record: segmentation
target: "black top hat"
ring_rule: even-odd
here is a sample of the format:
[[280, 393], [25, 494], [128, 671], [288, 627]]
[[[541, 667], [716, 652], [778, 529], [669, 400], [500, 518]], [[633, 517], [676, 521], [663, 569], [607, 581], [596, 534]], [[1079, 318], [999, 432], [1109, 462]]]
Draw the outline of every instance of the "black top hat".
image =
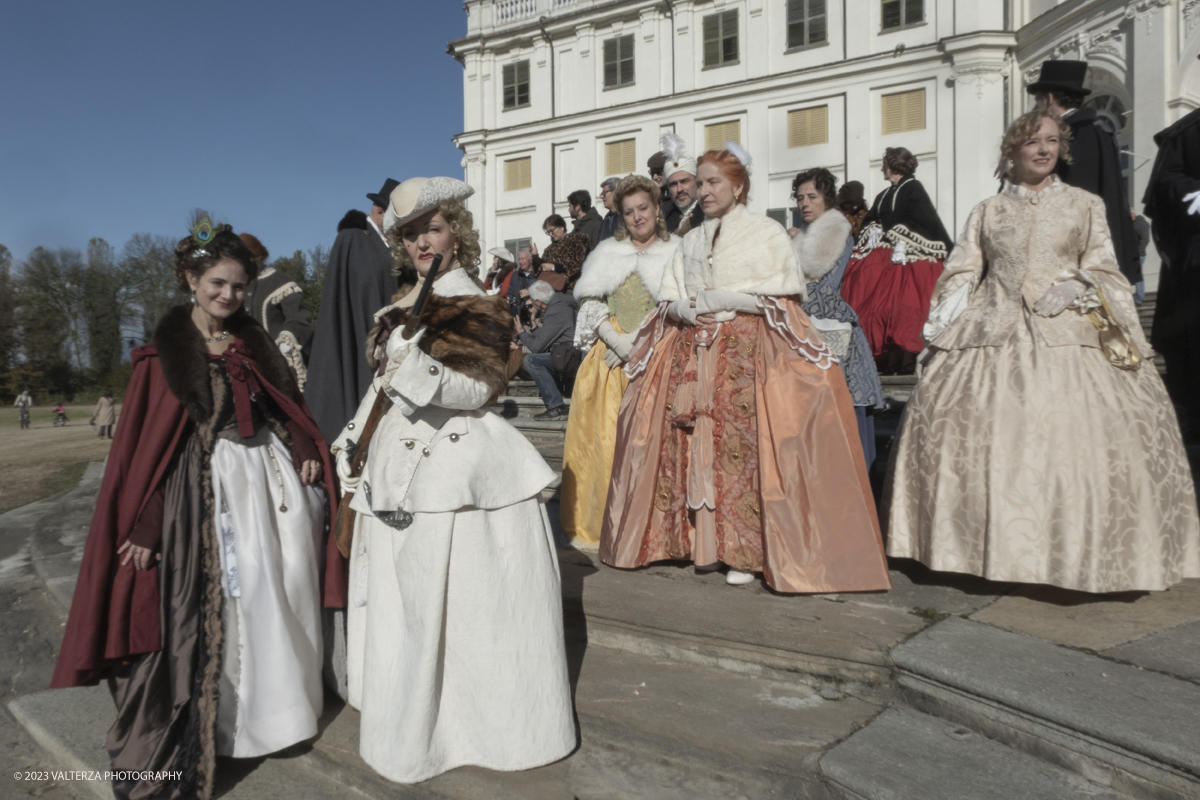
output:
[[398, 186], [399, 182], [393, 179], [388, 178], [379, 192], [374, 194], [365, 195], [371, 200], [373, 204], [385, 209], [389, 206], [391, 191]]
[[666, 162], [666, 156], [661, 150], [652, 155], [647, 161], [647, 167], [651, 173], [659, 172], [663, 172]]
[[1083, 96], [1091, 94], [1091, 90], [1083, 88], [1088, 65], [1086, 61], [1060, 60], [1048, 60], [1042, 63], [1038, 81], [1027, 86], [1027, 92], [1031, 94], [1057, 92]]

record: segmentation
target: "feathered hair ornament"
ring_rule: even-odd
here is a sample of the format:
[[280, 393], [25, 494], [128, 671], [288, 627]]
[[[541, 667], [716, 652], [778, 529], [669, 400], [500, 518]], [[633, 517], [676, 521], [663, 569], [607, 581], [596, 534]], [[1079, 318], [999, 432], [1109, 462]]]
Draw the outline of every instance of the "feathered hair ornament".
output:
[[737, 143], [732, 141], [725, 141], [724, 148], [737, 158], [745, 168], [748, 174], [751, 172], [752, 159], [748, 152]]
[[200, 248], [192, 253], [197, 257], [206, 257], [211, 254], [205, 249], [213, 240], [218, 232], [218, 226], [213, 223], [208, 213], [199, 209], [192, 211], [190, 222], [190, 236]]
[[687, 154], [685, 140], [675, 132], [664, 132], [659, 139], [665, 163], [665, 175], [668, 180], [674, 172], [684, 171], [694, 175], [697, 171], [696, 161]]

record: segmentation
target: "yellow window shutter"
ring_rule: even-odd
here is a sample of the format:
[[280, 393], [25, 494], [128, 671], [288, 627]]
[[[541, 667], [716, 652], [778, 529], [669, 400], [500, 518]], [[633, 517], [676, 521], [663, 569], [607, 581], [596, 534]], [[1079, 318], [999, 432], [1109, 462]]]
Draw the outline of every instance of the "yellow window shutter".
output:
[[828, 143], [828, 105], [812, 108], [795, 110], [788, 112], [788, 148], [801, 147]]
[[530, 188], [532, 183], [531, 157], [525, 157], [505, 161], [505, 191], [512, 191]]
[[925, 90], [921, 89], [907, 94], [904, 116], [904, 130], [909, 131], [921, 130], [926, 127]]
[[732, 141], [741, 145], [740, 134], [740, 120], [729, 121], [705, 126], [705, 150], [723, 150], [725, 141]]
[[605, 143], [605, 163], [607, 175], [625, 175], [636, 171], [636, 141], [631, 139]]
[[926, 129], [925, 89], [882, 96], [882, 131], [883, 135]]

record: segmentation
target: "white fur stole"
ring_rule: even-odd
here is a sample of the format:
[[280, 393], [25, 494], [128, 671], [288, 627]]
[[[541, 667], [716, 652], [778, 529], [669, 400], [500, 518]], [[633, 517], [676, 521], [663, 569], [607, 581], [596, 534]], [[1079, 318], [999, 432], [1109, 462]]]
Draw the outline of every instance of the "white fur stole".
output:
[[582, 301], [588, 299], [607, 300], [624, 282], [630, 275], [636, 271], [648, 292], [658, 301], [657, 292], [681, 242], [680, 237], [672, 236], [669, 241], [656, 240], [647, 248], [640, 250], [628, 239], [620, 242], [611, 237], [599, 243], [582, 265], [582, 273], [573, 290], [574, 296]]
[[844, 251], [851, 232], [851, 225], [842, 212], [837, 209], [829, 209], [805, 228], [800, 230], [792, 240], [792, 246], [807, 282], [812, 283], [819, 281], [823, 276], [836, 267]]

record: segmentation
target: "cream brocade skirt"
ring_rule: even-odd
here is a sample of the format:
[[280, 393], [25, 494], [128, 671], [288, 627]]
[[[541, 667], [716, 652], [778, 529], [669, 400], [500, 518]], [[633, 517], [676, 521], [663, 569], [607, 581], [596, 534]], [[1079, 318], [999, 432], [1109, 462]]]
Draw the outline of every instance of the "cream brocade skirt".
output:
[[949, 351], [933, 350], [900, 425], [884, 495], [889, 556], [917, 559], [934, 570], [975, 574], [992, 580], [1047, 584], [1089, 592], [1163, 590], [1185, 578], [1200, 577], [1200, 532], [1195, 491], [1173, 407], [1152, 364], [1132, 373], [1112, 367], [1098, 348], [1045, 345], [1036, 335], [1027, 317], [1006, 345]]

